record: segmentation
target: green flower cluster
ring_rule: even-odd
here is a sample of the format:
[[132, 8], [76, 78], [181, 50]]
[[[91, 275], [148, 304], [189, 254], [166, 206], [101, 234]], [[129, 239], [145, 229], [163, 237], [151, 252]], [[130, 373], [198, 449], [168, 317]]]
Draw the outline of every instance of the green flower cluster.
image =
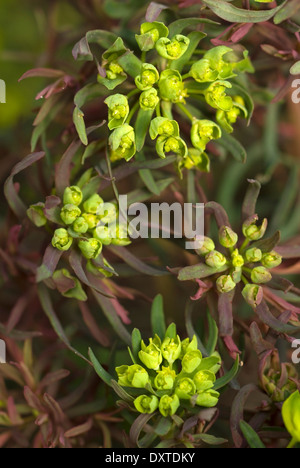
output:
[[282, 402], [290, 395], [297, 390], [297, 386], [296, 382], [300, 379], [296, 367], [291, 363], [281, 363], [278, 354], [274, 354], [266, 361], [262, 370], [261, 379], [261, 386], [269, 396], [274, 403]]
[[[176, 333], [176, 329], [173, 323], [168, 329], [163, 341], [156, 335], [146, 344], [142, 340], [137, 360], [133, 360], [134, 364], [130, 366], [124, 365], [116, 368], [119, 385], [128, 389], [134, 389], [134, 406], [138, 412], [151, 414], [157, 411], [164, 417], [172, 416], [181, 410], [190, 409], [196, 406], [213, 407], [218, 403], [219, 393], [213, 389], [216, 378], [216, 374], [220, 368], [221, 357], [216, 352], [208, 358], [203, 358], [198, 348], [196, 336], [191, 340], [187, 339], [182, 341]], [[139, 393], [136, 397], [136, 389], [139, 389]]]
[[216, 250], [215, 244], [212, 239], [205, 237], [201, 246], [196, 250], [197, 254], [203, 257], [206, 265], [212, 268], [217, 277], [216, 282], [217, 289], [221, 293], [228, 293], [234, 290], [241, 281], [245, 284], [242, 294], [246, 301], [254, 308], [260, 304], [263, 298], [263, 290], [261, 285], [267, 283], [272, 280], [272, 275], [270, 271], [281, 264], [282, 258], [276, 251], [266, 251], [264, 245], [258, 242], [263, 238], [267, 228], [267, 221], [265, 218], [260, 226], [257, 226], [258, 216], [254, 215], [247, 220], [243, 225], [243, 234], [245, 239], [240, 248], [237, 247], [239, 240], [238, 236], [230, 227], [226, 226], [221, 227], [219, 231], [219, 241], [222, 247], [227, 248], [228, 254]]
[[[156, 150], [159, 157], [164, 158], [169, 152], [178, 156], [178, 170], [196, 168], [202, 171], [209, 171], [209, 158], [205, 151], [208, 143], [222, 137], [222, 129], [230, 133], [238, 118], [248, 118], [251, 111], [243, 96], [235, 93], [235, 89], [229, 80], [237, 76], [237, 72], [252, 72], [253, 68], [245, 50], [243, 59], [238, 61], [233, 50], [225, 46], [214, 47], [205, 54], [201, 60], [196, 60], [199, 56], [188, 36], [180, 34], [170, 37], [169, 29], [162, 22], [142, 23], [140, 34], [135, 36], [142, 53], [142, 60], [132, 58], [132, 64], [137, 72], [130, 70], [136, 86], [126, 95], [117, 93], [108, 97], [105, 102], [108, 107], [108, 126], [112, 133], [109, 140], [111, 162], [123, 159], [129, 161], [142, 148], [149, 128], [151, 139], [157, 139]], [[99, 81], [111, 89], [121, 84], [127, 76], [122, 67], [127, 62], [123, 58], [128, 56], [128, 51], [120, 38], [103, 54], [103, 66], [106, 70], [106, 79], [99, 77]], [[195, 99], [199, 98], [215, 110], [217, 123], [206, 118], [200, 118], [193, 115], [193, 108], [189, 109], [186, 102], [187, 97]], [[181, 138], [178, 124], [173, 117], [173, 110], [183, 113], [190, 119], [192, 125], [190, 137], [191, 145]], [[155, 65], [146, 61], [146, 53], [155, 49], [159, 57], [155, 59]], [[135, 127], [131, 123], [136, 112], [138, 112]], [[188, 67], [189, 72], [183, 75], [181, 70]], [[157, 117], [151, 120], [155, 111]]]
[[118, 216], [118, 210], [117, 205], [110, 203], [105, 203], [103, 199], [97, 194], [92, 195], [86, 200], [83, 199], [83, 194], [81, 190], [78, 186], [66, 187], [63, 198], [63, 206], [60, 211], [60, 219], [65, 226], [55, 230], [52, 240], [52, 245], [57, 249], [63, 251], [69, 250], [76, 239], [79, 248], [84, 256], [89, 260], [96, 259], [102, 251], [103, 245], [108, 245], [112, 244], [119, 245], [129, 245], [130, 241], [127, 236], [127, 231], [121, 226], [117, 224]]

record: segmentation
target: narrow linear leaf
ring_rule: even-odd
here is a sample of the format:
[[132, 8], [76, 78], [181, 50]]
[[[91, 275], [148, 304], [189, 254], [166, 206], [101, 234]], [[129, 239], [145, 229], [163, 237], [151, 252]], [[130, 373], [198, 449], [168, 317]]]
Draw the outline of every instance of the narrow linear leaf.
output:
[[241, 422], [240, 420], [240, 428], [244, 436], [250, 447], [251, 448], [258, 448], [263, 449], [261, 448], [266, 448], [265, 446], [258, 435], [254, 430], [249, 424], [242, 420]]

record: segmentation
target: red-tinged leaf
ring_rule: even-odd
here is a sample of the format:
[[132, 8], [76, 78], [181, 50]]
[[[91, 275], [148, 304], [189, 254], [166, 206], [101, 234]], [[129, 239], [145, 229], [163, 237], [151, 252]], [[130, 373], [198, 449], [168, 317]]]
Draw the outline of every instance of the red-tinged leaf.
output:
[[60, 425], [64, 422], [65, 418], [65, 416], [60, 406], [56, 400], [50, 395], [46, 393], [45, 393], [43, 397], [43, 399], [46, 405], [52, 413], [54, 417], [56, 424]]
[[196, 301], [202, 298], [204, 294], [210, 290], [212, 288], [213, 284], [210, 282], [205, 283], [199, 279], [196, 279], [196, 281], [199, 287], [198, 290], [195, 295], [191, 297], [191, 300]]
[[63, 252], [55, 248], [50, 244], [47, 248], [44, 255], [42, 265], [37, 269], [36, 282], [39, 283], [47, 279], [51, 278], [62, 256]]
[[71, 267], [75, 273], [77, 277], [81, 282], [97, 292], [109, 298], [115, 298], [111, 294], [107, 294], [107, 292], [98, 284], [100, 283], [99, 278], [92, 275], [87, 276], [87, 275], [83, 268], [82, 263], [82, 256], [77, 252], [74, 249], [69, 256], [69, 262]]
[[243, 416], [245, 403], [252, 392], [258, 389], [254, 384], [249, 384], [242, 388], [239, 392], [234, 400], [231, 413], [230, 424], [232, 435], [234, 443], [236, 448], [241, 448], [244, 440], [240, 427], [240, 421], [244, 419]]
[[67, 438], [72, 438], [77, 437], [83, 434], [85, 434], [91, 430], [93, 426], [93, 422], [92, 418], [85, 423], [81, 425], [75, 427], [65, 432], [64, 436]]
[[0, 436], [0, 448], [3, 448], [9, 440], [11, 438], [12, 434], [12, 432], [8, 431], [10, 432], [3, 432]]
[[219, 332], [221, 337], [229, 336], [233, 336], [233, 301], [235, 294], [235, 290], [229, 293], [220, 294], [218, 302], [219, 322]]
[[40, 400], [27, 385], [24, 388], [24, 396], [27, 402], [30, 407], [39, 411], [40, 412], [44, 412], [45, 410]]
[[248, 181], [250, 185], [248, 189], [243, 203], [242, 212], [242, 217], [243, 221], [245, 221], [256, 213], [256, 206], [259, 194], [261, 189], [261, 185], [258, 181], [250, 179]]
[[118, 336], [129, 346], [131, 345], [131, 337], [129, 333], [126, 328], [125, 328], [116, 311], [112, 300], [107, 298], [93, 290], [92, 291], [94, 296], [96, 300], [100, 306], [102, 311]]
[[214, 214], [218, 227], [220, 228], [224, 226], [231, 227], [228, 217], [228, 216], [224, 208], [219, 204], [215, 202], [208, 202], [205, 206], [206, 213], [210, 212]]
[[35, 289], [32, 289], [23, 296], [18, 299], [15, 305], [11, 311], [9, 317], [6, 327], [6, 332], [9, 334], [15, 327], [19, 322], [23, 314], [27, 307], [29, 302], [32, 298], [35, 293]]
[[268, 21], [287, 3], [286, 1], [281, 5], [275, 8], [266, 10], [254, 10], [237, 8], [237, 7], [225, 1], [221, 0], [202, 0], [202, 4], [203, 3], [219, 17], [227, 21], [237, 23], [259, 23]]
[[95, 319], [86, 304], [82, 302], [79, 302], [78, 304], [81, 311], [84, 322], [88, 328], [91, 334], [95, 339], [98, 343], [105, 347], [109, 347], [110, 345], [110, 341], [105, 332], [100, 329]]
[[34, 77], [55, 78], [59, 78], [64, 76], [65, 74], [63, 71], [54, 69], [46, 68], [35, 68], [37, 69], [32, 69], [26, 72], [19, 78], [19, 82], [25, 79]]
[[143, 430], [148, 422], [154, 417], [155, 413], [153, 414], [141, 414], [134, 422], [131, 427], [130, 434], [130, 438], [133, 443], [137, 446], [140, 447], [139, 442], [140, 435]]
[[252, 28], [253, 26], [254, 25], [250, 23], [246, 23], [239, 26], [231, 36], [231, 40], [233, 43], [237, 43], [238, 42], [245, 37]]
[[60, 198], [56, 196], [52, 195], [47, 197], [45, 202], [44, 213], [47, 219], [52, 222], [56, 224], [61, 225], [63, 224], [60, 215], [61, 208], [58, 207], [62, 204], [60, 203], [62, 203]]
[[259, 249], [266, 253], [270, 252], [275, 249], [275, 248], [279, 243], [281, 238], [281, 234], [278, 230], [272, 237], [264, 239], [258, 241], [253, 243], [251, 246]]
[[13, 180], [15, 176], [32, 165], [40, 160], [45, 156], [45, 152], [40, 152], [31, 154], [26, 157], [19, 163], [14, 167], [10, 175], [6, 181], [4, 185], [4, 193], [6, 197], [8, 203], [10, 207], [16, 216], [20, 219], [22, 219], [26, 217], [27, 208], [21, 199], [16, 191]]
[[225, 265], [224, 267], [220, 268], [214, 268], [202, 263], [199, 264], [190, 266], [183, 268], [179, 271], [178, 279], [181, 281], [185, 281], [199, 279], [203, 279], [213, 275], [217, 273], [225, 272], [228, 268], [229, 267]]
[[271, 343], [263, 339], [262, 333], [261, 332], [256, 322], [253, 322], [250, 326], [250, 334], [252, 343], [254, 347], [255, 351], [258, 355], [259, 356], [264, 354], [265, 352], [273, 349], [273, 347]]
[[232, 336], [226, 335], [228, 336], [224, 336], [223, 339], [225, 345], [228, 350], [230, 355], [233, 359], [237, 359], [239, 354], [241, 354], [241, 352], [238, 348], [233, 339]]
[[7, 400], [7, 412], [12, 424], [12, 425], [17, 426], [23, 424], [23, 421], [19, 415], [14, 400], [12, 396], [9, 396]]
[[65, 369], [60, 369], [60, 370], [47, 374], [42, 380], [39, 385], [39, 389], [41, 390], [45, 388], [66, 378], [70, 375], [70, 371], [69, 371]]
[[65, 188], [70, 185], [70, 179], [72, 167], [72, 162], [73, 158], [81, 145], [81, 141], [77, 140], [72, 142], [60, 160], [60, 162], [56, 165], [55, 172], [55, 184], [58, 196], [62, 198]]
[[277, 246], [275, 249], [275, 251], [281, 255], [284, 259], [293, 259], [300, 258], [300, 245], [287, 245], [285, 246]]
[[293, 283], [285, 278], [280, 277], [276, 275], [277, 276], [273, 276], [272, 280], [268, 283], [268, 287], [269, 287], [276, 290], [283, 291], [285, 294], [292, 290], [294, 287]]
[[53, 328], [61, 340], [66, 346], [71, 351], [82, 359], [90, 364], [90, 363], [82, 354], [72, 347], [68, 338], [66, 335], [64, 330], [54, 310], [49, 293], [47, 289], [43, 284], [39, 284], [38, 289], [38, 294], [40, 301], [41, 305], [49, 320]]
[[109, 246], [109, 250], [120, 258], [126, 263], [137, 271], [144, 274], [152, 276], [161, 276], [170, 274], [167, 271], [147, 265], [132, 254], [126, 248], [118, 246]]
[[296, 327], [291, 325], [286, 324], [274, 317], [265, 301], [262, 301], [262, 302], [255, 310], [257, 314], [261, 321], [267, 325], [272, 329], [280, 333], [284, 333], [293, 335], [297, 333], [300, 329], [300, 327]]
[[115, 34], [105, 30], [91, 30], [93, 31], [88, 31], [84, 38], [81, 39], [74, 47], [72, 53], [75, 60], [93, 61], [94, 57], [91, 51], [89, 44], [97, 44], [103, 48], [107, 49], [114, 43], [117, 38]]
[[153, 2], [152, 1], [148, 7], [146, 14], [146, 18], [145, 16], [147, 22], [153, 22], [157, 20], [163, 10], [168, 8], [167, 6], [159, 3]]

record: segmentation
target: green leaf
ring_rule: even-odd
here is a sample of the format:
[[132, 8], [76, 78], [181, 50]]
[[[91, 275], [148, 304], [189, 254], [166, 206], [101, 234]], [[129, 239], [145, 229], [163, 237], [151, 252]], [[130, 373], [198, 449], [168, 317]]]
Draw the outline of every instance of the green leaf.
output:
[[232, 136], [225, 133], [224, 132], [222, 138], [217, 141], [217, 145], [218, 144], [223, 147], [238, 161], [242, 163], [245, 163], [247, 159], [247, 154], [245, 149], [237, 139]]
[[284, 4], [270, 10], [247, 10], [238, 8], [231, 4], [227, 2], [220, 0], [203, 0], [204, 5], [208, 7], [219, 17], [229, 22], [234, 23], [258, 23], [268, 21], [278, 13], [288, 1], [285, 1]]
[[177, 328], [175, 323], [171, 323], [173, 324], [170, 324], [166, 331], [165, 336], [166, 338], [175, 339], [177, 335]]
[[262, 442], [260, 438], [254, 430], [249, 424], [242, 420], [241, 422], [240, 420], [240, 428], [242, 432], [250, 447], [251, 448], [266, 448], [264, 444]]
[[135, 125], [136, 140], [137, 152], [141, 151], [144, 145], [153, 113], [153, 110], [146, 110], [140, 109], [138, 113]]
[[208, 355], [209, 357], [215, 350], [218, 340], [219, 333], [217, 325], [215, 321], [210, 314], [210, 313], [207, 314], [208, 320], [209, 330], [209, 334], [206, 346], [206, 347]]
[[92, 350], [93, 349], [89, 348], [88, 353], [94, 368], [97, 374], [100, 378], [100, 379], [104, 381], [107, 385], [112, 386], [113, 377], [106, 371], [105, 370], [99, 362]]
[[293, 16], [300, 9], [300, 5], [299, 0], [289, 0], [289, 2], [276, 14], [274, 18], [274, 22], [275, 24], [279, 24], [285, 21]]
[[239, 356], [238, 356], [233, 366], [229, 372], [215, 382], [213, 389], [216, 390], [218, 390], [224, 387], [234, 379], [238, 372], [240, 367], [240, 363]]
[[73, 114], [73, 121], [81, 142], [86, 146], [88, 145], [88, 141], [84, 119], [84, 113], [77, 107], [75, 107]]
[[132, 340], [132, 350], [133, 356], [136, 362], [139, 359], [138, 354], [141, 348], [141, 341], [142, 339], [140, 331], [136, 328], [135, 328], [132, 333], [131, 342]]
[[201, 24], [218, 25], [220, 24], [216, 22], [208, 19], [202, 18], [188, 18], [186, 19], [181, 19], [177, 20], [169, 25], [169, 37], [171, 38], [175, 36], [176, 35], [181, 34], [184, 29], [188, 28], [192, 28], [194, 29]]
[[135, 56], [133, 52], [129, 52], [120, 57], [117, 61], [128, 75], [129, 75], [134, 78], [139, 75], [142, 67], [142, 62]]
[[218, 438], [212, 435], [208, 434], [197, 434], [192, 437], [196, 440], [200, 440], [205, 443], [209, 445], [220, 445], [224, 444], [228, 442], [228, 440], [222, 438]]
[[163, 296], [160, 294], [155, 297], [155, 298], [152, 305], [151, 314], [151, 322], [152, 326], [153, 336], [156, 334], [163, 340], [165, 336], [166, 332], [166, 328], [164, 312]]

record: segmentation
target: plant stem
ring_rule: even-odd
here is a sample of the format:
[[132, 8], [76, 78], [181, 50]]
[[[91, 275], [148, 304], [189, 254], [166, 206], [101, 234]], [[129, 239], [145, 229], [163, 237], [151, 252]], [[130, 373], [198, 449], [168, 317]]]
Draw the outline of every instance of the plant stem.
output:
[[135, 113], [139, 106], [139, 101], [137, 101], [132, 108], [130, 112], [126, 121], [127, 124], [130, 124], [130, 122], [132, 119]]
[[127, 98], [128, 99], [129, 99], [137, 94], [141, 92], [140, 90], [136, 88], [137, 89], [134, 89], [130, 92], [128, 93]]
[[156, 115], [157, 117], [161, 117], [161, 113], [160, 104], [159, 102], [156, 107]]
[[178, 103], [176, 104], [179, 109], [192, 121], [190, 122], [194, 122], [195, 118], [187, 109], [182, 103]]

